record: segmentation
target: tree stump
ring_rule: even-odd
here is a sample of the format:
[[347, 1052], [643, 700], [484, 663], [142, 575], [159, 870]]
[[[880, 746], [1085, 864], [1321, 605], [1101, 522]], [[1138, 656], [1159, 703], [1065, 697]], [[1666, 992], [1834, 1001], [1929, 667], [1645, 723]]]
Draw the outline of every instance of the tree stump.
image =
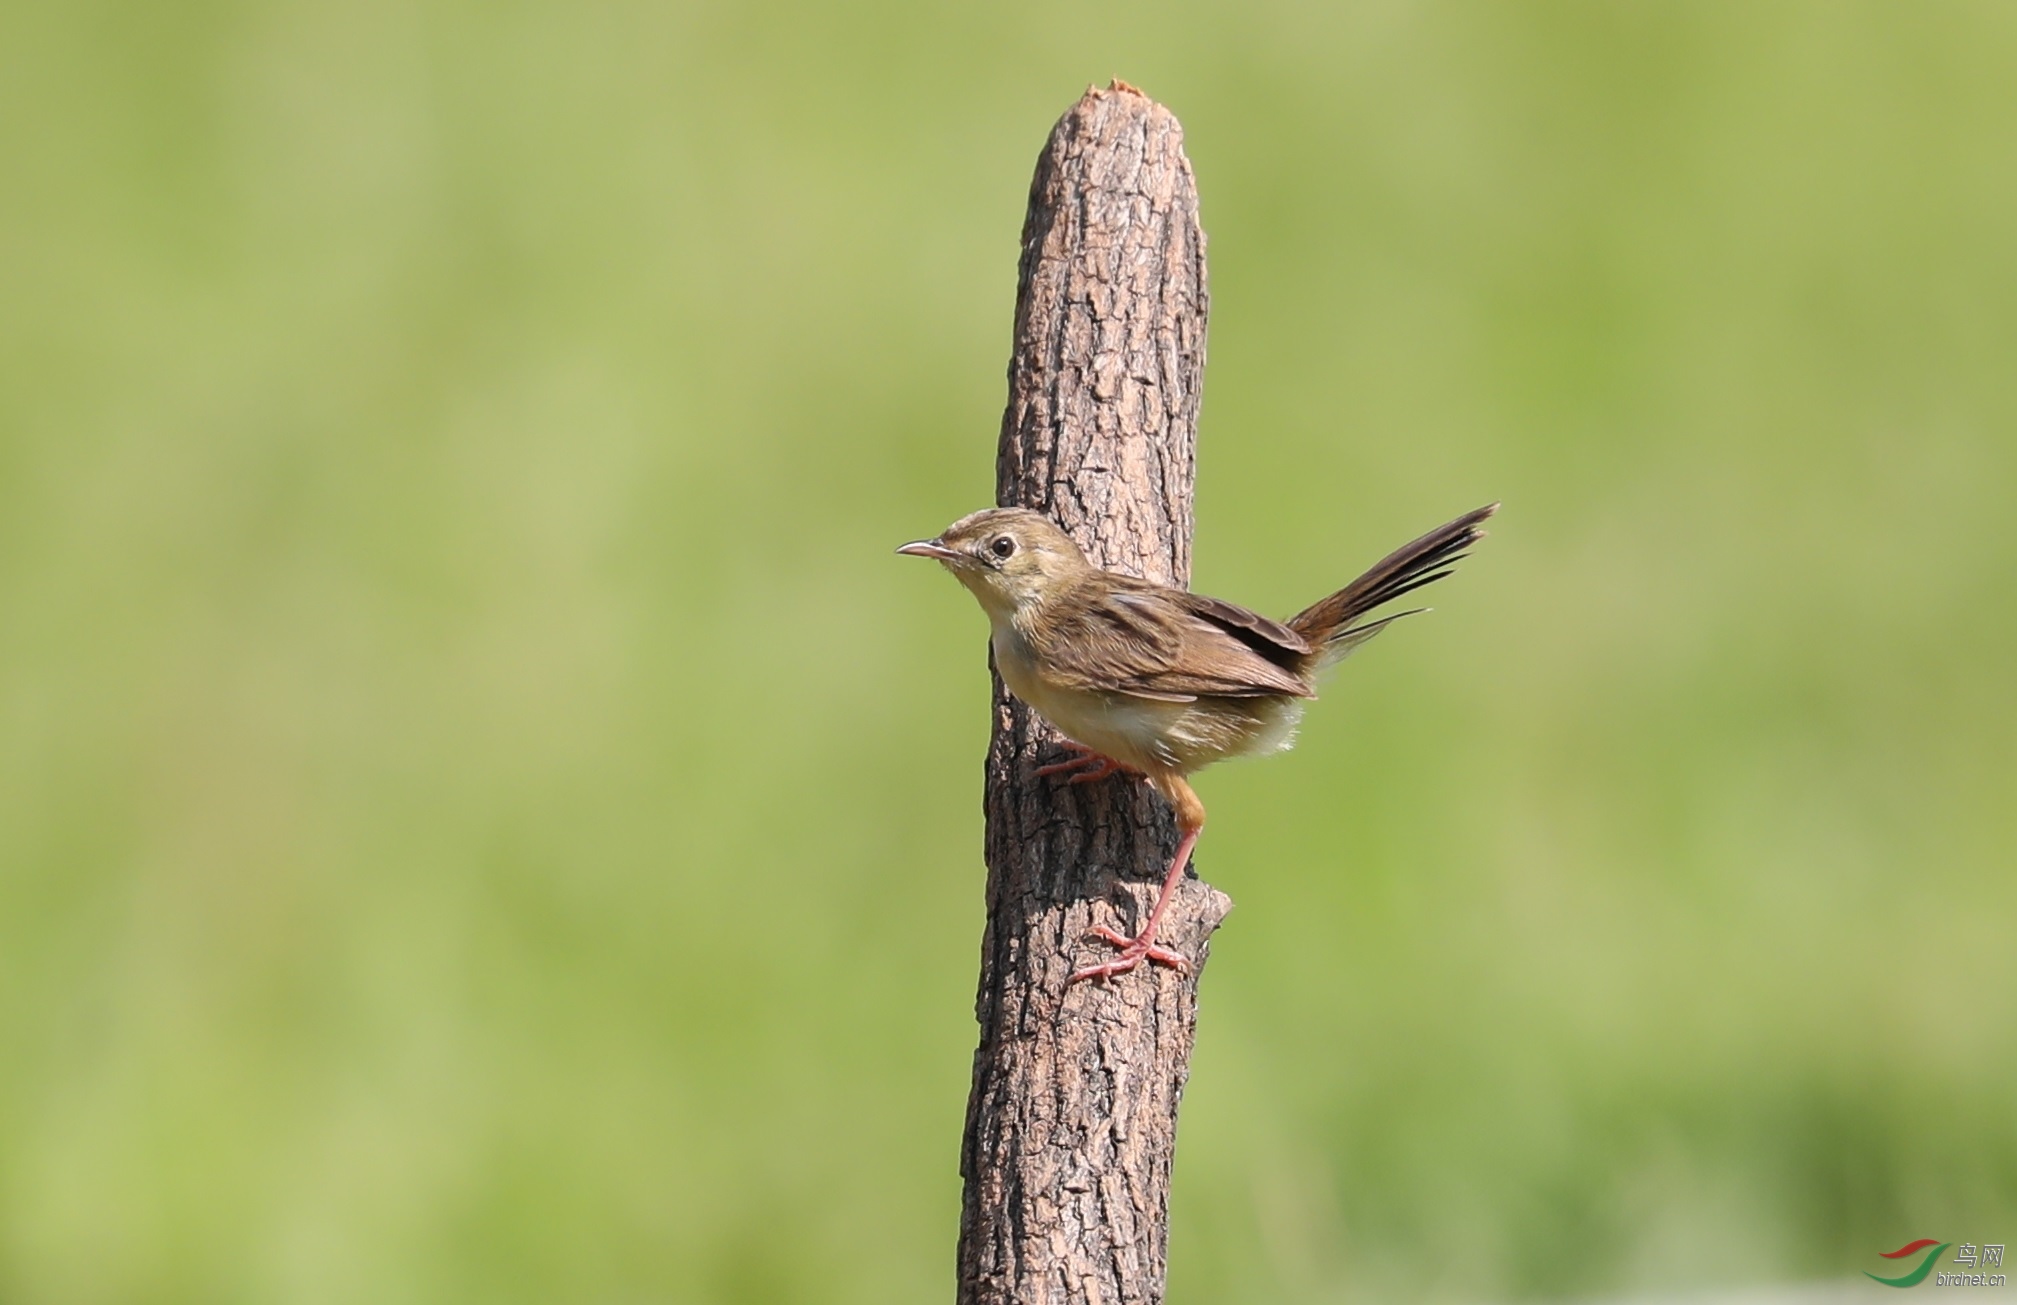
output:
[[[1113, 981], [1065, 985], [1074, 969], [1111, 951], [1082, 937], [1098, 921], [1130, 934], [1145, 917], [1178, 839], [1171, 812], [1143, 783], [1123, 776], [1077, 787], [1032, 772], [1059, 754], [1059, 735], [1005, 690], [997, 674], [986, 776], [987, 919], [976, 1013], [981, 1029], [961, 1160], [965, 1189], [958, 1259], [961, 1305], [1150, 1305], [1164, 1296], [1169, 1185], [1178, 1105], [1194, 1040], [1198, 973], [1230, 900], [1193, 876], [1181, 883], [1158, 939], [1194, 959], [1189, 975], [1148, 964]], [[1193, 176], [1173, 114], [1119, 81], [1088, 93], [1057, 123], [1037, 164], [1023, 233], [1009, 394], [999, 442], [998, 504], [1038, 509], [1058, 520], [1097, 565], [1183, 587], [1189, 578], [1195, 450], [1207, 313], [1204, 244]]]

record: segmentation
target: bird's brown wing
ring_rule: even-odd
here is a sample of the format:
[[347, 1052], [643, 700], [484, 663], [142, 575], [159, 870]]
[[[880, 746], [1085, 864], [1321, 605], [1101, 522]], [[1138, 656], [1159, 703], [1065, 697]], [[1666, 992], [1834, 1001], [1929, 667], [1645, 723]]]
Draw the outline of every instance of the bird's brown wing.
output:
[[1298, 669], [1305, 658], [1316, 650], [1304, 636], [1288, 626], [1245, 608], [1217, 599], [1176, 590], [1164, 590], [1191, 614], [1221, 628], [1270, 662], [1287, 669]]
[[1297, 670], [1312, 649], [1299, 635], [1271, 620], [1231, 604], [1140, 581], [1103, 574], [1068, 601], [1053, 604], [1041, 623], [1039, 654], [1048, 677], [1073, 688], [1101, 690], [1166, 701], [1190, 701], [1202, 696], [1314, 696]]

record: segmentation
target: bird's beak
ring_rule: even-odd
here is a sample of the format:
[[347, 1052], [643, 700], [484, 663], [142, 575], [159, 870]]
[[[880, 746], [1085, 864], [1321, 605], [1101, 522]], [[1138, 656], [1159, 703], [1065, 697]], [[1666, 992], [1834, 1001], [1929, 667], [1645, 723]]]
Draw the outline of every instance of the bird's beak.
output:
[[922, 557], [947, 562], [961, 559], [962, 554], [946, 547], [937, 540], [922, 540], [904, 544], [895, 551], [899, 554]]

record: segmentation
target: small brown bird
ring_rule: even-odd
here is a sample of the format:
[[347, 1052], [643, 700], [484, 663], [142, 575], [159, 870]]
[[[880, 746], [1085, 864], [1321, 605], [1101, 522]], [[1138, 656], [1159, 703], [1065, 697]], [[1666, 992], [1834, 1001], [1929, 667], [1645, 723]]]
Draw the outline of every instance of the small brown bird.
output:
[[975, 595], [990, 619], [996, 665], [1006, 686], [1066, 736], [1072, 758], [1038, 768], [1037, 775], [1077, 772], [1069, 783], [1089, 782], [1119, 772], [1142, 776], [1173, 805], [1182, 837], [1154, 907], [1136, 937], [1100, 924], [1091, 934], [1121, 949], [1114, 959], [1078, 970], [1069, 981], [1112, 978], [1148, 960], [1185, 970], [1186, 958], [1154, 943], [1154, 934], [1204, 825], [1205, 809], [1185, 777], [1216, 761], [1286, 749], [1320, 673], [1413, 609], [1372, 620], [1359, 619], [1404, 594], [1448, 575], [1499, 505], [1492, 504], [1461, 516], [1393, 552], [1351, 583], [1282, 624], [1229, 603], [1097, 568], [1051, 520], [1026, 508], [989, 509], [961, 518], [935, 539], [906, 543], [896, 552], [938, 560]]

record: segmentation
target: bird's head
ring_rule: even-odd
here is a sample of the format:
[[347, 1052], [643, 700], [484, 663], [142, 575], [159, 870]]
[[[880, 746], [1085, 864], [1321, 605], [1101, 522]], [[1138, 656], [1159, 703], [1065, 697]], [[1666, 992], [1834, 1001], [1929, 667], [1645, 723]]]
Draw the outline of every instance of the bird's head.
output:
[[1064, 582], [1093, 568], [1075, 543], [1050, 519], [1027, 508], [996, 508], [973, 513], [952, 524], [937, 538], [904, 544], [896, 552], [938, 560], [974, 594], [993, 619], [1010, 619], [1018, 612], [1038, 606]]

